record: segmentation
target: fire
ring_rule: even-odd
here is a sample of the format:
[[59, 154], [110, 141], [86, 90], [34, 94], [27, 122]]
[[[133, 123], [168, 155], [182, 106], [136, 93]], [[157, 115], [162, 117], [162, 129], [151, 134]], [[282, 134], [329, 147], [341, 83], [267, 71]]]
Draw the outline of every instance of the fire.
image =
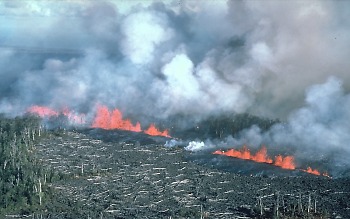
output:
[[30, 113], [35, 114], [41, 117], [47, 117], [58, 116], [59, 114], [59, 113], [52, 109], [48, 107], [42, 106], [33, 106], [27, 109], [29, 110], [26, 110]]
[[147, 129], [143, 132], [145, 133], [152, 136], [159, 136], [170, 137], [169, 132], [168, 134], [168, 130], [164, 130], [163, 132], [159, 131], [155, 126], [155, 124], [151, 124], [148, 129]]
[[310, 168], [312, 167], [307, 167], [307, 169], [306, 170], [302, 170], [302, 171], [312, 174], [317, 175], [321, 175], [321, 174], [318, 170], [314, 169]]
[[274, 165], [277, 166], [278, 166], [284, 169], [288, 169], [292, 170], [296, 169], [296, 167], [294, 163], [294, 157], [292, 156], [288, 156], [284, 157], [281, 155], [277, 155], [275, 158]]
[[96, 128], [100, 128], [109, 130], [114, 129], [126, 130], [128, 131], [141, 132], [141, 126], [139, 122], [137, 122], [136, 125], [131, 124], [133, 123], [128, 119], [124, 119], [122, 118], [122, 114], [118, 109], [114, 109], [111, 113], [109, 110], [106, 106], [98, 106], [97, 113], [95, 118], [91, 127]]
[[[92, 128], [100, 128], [108, 130], [116, 129], [137, 132], [142, 132], [141, 125], [138, 121], [134, 126], [130, 119], [127, 118], [125, 119], [119, 109], [115, 109], [110, 111], [107, 106], [101, 105], [97, 107], [97, 112], [95, 117], [91, 125]], [[61, 111], [57, 111], [48, 107], [42, 106], [33, 106], [26, 110], [30, 113], [35, 114], [39, 116], [44, 118], [57, 116], [62, 115], [66, 116], [70, 121], [76, 124], [86, 124], [85, 118], [85, 114], [77, 114], [73, 112], [66, 107]], [[143, 131], [146, 134], [153, 136], [158, 136], [171, 137], [168, 130], [161, 131], [154, 125], [156, 124], [151, 124], [147, 129]]]
[[84, 124], [85, 122], [85, 115], [83, 114], [77, 114], [69, 110], [67, 107], [65, 108], [61, 111], [56, 111], [48, 107], [42, 106], [36, 106], [38, 105], [28, 108], [27, 112], [32, 113], [30, 114], [35, 114], [43, 118], [52, 117], [56, 117], [60, 115], [63, 115], [67, 117], [72, 123], [79, 124]]
[[[96, 128], [100, 128], [109, 130], [114, 129], [126, 130], [130, 131], [139, 132], [142, 132], [141, 125], [138, 121], [134, 126], [130, 120], [131, 119], [123, 119], [122, 113], [117, 109], [114, 109], [111, 113], [108, 108], [109, 107], [103, 106], [98, 106], [97, 113], [95, 118], [91, 127]], [[142, 131], [146, 134], [153, 136], [159, 136], [170, 137], [168, 130], [161, 131], [154, 125], [156, 124], [151, 124], [148, 129]]]
[[322, 176], [320, 175], [330, 178], [329, 174], [327, 172], [321, 173], [319, 170], [315, 169], [310, 168], [312, 167], [307, 167], [306, 171], [305, 169], [301, 169], [302, 171], [315, 175]]
[[233, 157], [248, 160], [250, 160], [261, 163], [269, 163], [269, 164], [273, 163], [273, 160], [267, 156], [267, 151], [266, 147], [263, 146], [256, 154], [252, 154], [249, 149], [245, 146], [243, 146], [241, 150], [229, 149], [229, 150], [225, 152], [218, 150], [213, 153], [214, 154], [219, 154], [231, 157]]
[[[213, 152], [213, 154], [222, 155], [241, 159], [250, 160], [255, 162], [271, 164], [275, 166], [277, 166], [284, 169], [293, 170], [297, 169], [295, 164], [294, 161], [294, 157], [292, 156], [287, 156], [277, 155], [274, 160], [270, 158], [267, 154], [267, 150], [265, 146], [262, 146], [261, 149], [254, 154], [251, 153], [249, 149], [245, 146], [243, 146], [240, 150], [232, 149], [227, 150], [226, 152], [224, 151], [218, 150]], [[309, 166], [306, 170], [302, 169], [298, 169], [300, 170], [314, 175], [320, 175], [328, 177], [330, 176], [326, 173], [322, 173], [322, 175], [318, 170], [310, 168]]]
[[281, 155], [276, 156], [274, 162], [267, 154], [267, 150], [265, 146], [261, 147], [261, 149], [254, 154], [253, 155], [247, 147], [248, 146], [243, 146], [241, 150], [229, 149], [229, 150], [225, 152], [219, 150], [214, 152], [213, 154], [219, 154], [231, 157], [233, 157], [241, 159], [250, 160], [261, 163], [265, 163], [272, 164], [276, 166], [278, 166], [284, 169], [295, 169], [294, 159], [292, 156], [288, 156], [284, 157]]

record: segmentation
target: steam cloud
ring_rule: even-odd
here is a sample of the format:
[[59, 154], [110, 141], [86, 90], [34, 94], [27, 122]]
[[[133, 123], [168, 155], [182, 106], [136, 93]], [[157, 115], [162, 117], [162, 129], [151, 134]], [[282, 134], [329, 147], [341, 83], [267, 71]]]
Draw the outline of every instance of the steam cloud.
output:
[[[350, 4], [346, 1], [305, 1], [298, 2], [276, 1], [176, 1], [170, 2], [74, 1], [1, 1], [0, 6], [0, 111], [9, 115], [18, 115], [34, 104], [50, 106], [56, 108], [68, 107], [78, 112], [93, 114], [97, 103], [119, 108], [124, 114], [144, 118], [150, 117], [163, 119], [180, 114], [199, 119], [215, 114], [230, 112], [247, 112], [266, 117], [286, 119], [287, 123], [276, 125], [266, 134], [255, 127], [242, 133], [242, 139], [250, 139], [254, 146], [265, 141], [277, 144], [305, 146], [305, 150], [320, 149], [328, 151], [342, 149], [349, 156], [349, 136], [350, 102], [348, 92], [350, 88], [350, 63], [349, 16]], [[230, 139], [237, 142], [241, 139]]]
[[350, 146], [349, 148], [350, 136], [349, 134], [350, 126], [349, 122], [350, 118], [349, 106], [350, 108], [350, 94], [345, 94], [341, 81], [337, 78], [331, 77], [324, 83], [311, 86], [307, 91], [305, 102], [305, 106], [297, 110], [291, 114], [285, 123], [279, 123], [275, 125], [269, 130], [264, 132], [256, 126], [244, 130], [236, 137], [229, 136], [223, 142], [213, 142], [208, 139], [206, 143], [202, 142], [190, 142], [186, 149], [193, 151], [210, 149], [211, 148], [231, 148], [247, 144], [256, 148], [267, 144], [271, 148], [277, 149], [281, 146], [288, 146], [297, 159], [312, 161], [318, 160], [326, 162], [330, 165], [326, 168], [331, 168], [332, 175], [340, 176], [343, 171], [348, 171], [350, 164], [348, 157], [350, 156]]
[[79, 112], [90, 112], [99, 103], [119, 108], [127, 114], [163, 118], [179, 114], [202, 118], [208, 115], [229, 112], [250, 112], [261, 116], [286, 118], [292, 111], [301, 106], [305, 89], [316, 83], [324, 82], [329, 75], [336, 75], [343, 82], [346, 92], [350, 87], [350, 75], [347, 71], [350, 64], [347, 60], [349, 53], [348, 27], [349, 21], [347, 11], [350, 7], [346, 1], [340, 2], [326, 1], [290, 2], [224, 1], [214, 2], [175, 1], [170, 3], [152, 2], [131, 3], [108, 1], [42, 1], [38, 2], [4, 1], [0, 3], [2, 21], [0, 27], [0, 64], [1, 68], [0, 105], [1, 112], [17, 115], [33, 104], [40, 104], [58, 108], [66, 106]]

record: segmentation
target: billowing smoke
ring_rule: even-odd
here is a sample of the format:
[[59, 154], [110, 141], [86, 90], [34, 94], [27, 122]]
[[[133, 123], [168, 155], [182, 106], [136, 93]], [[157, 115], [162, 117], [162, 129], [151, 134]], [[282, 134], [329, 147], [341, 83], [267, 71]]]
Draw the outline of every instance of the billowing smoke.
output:
[[[333, 104], [334, 98], [327, 102], [321, 94], [317, 97], [314, 85], [325, 81], [331, 74], [337, 77], [324, 85], [332, 90], [335, 84], [342, 83], [342, 93], [350, 89], [350, 75], [348, 71], [350, 64], [347, 60], [350, 56], [349, 17], [350, 4], [346, 1], [309, 1], [305, 2], [269, 1], [175, 1], [171, 2], [131, 1], [1, 1], [0, 6], [1, 21], [0, 26], [0, 111], [10, 115], [19, 115], [32, 105], [42, 105], [58, 108], [67, 107], [78, 112], [94, 114], [97, 103], [119, 108], [125, 115], [146, 118], [166, 119], [170, 116], [180, 115], [200, 119], [212, 114], [249, 112], [261, 116], [286, 119], [289, 114], [302, 106], [305, 92], [309, 90], [307, 100], [308, 107], [293, 113], [293, 121], [299, 121], [308, 113], [312, 116], [300, 124], [290, 123], [289, 128], [294, 132], [324, 133], [325, 127], [314, 126], [307, 130], [299, 130], [298, 126], [304, 127], [306, 123], [319, 122], [312, 110], [317, 110], [330, 117], [320, 122], [343, 121], [336, 112], [343, 110], [341, 115], [346, 115], [345, 103]], [[339, 145], [334, 137], [329, 137], [332, 141], [332, 145]], [[344, 125], [339, 125], [336, 130], [341, 133]], [[322, 111], [332, 107], [332, 114]]]
[[326, 79], [330, 75], [335, 75], [342, 81], [345, 89], [349, 89], [350, 76], [347, 72], [350, 64], [347, 60], [350, 50], [346, 49], [350, 47], [347, 9], [350, 5], [346, 2], [318, 1], [312, 2], [276, 2], [236, 1], [220, 2], [175, 1], [171, 3], [154, 2], [132, 3], [108, 1], [39, 1], [35, 2], [13, 1], [2, 1], [0, 7], [2, 18], [0, 37], [0, 49], [1, 83], [0, 108], [2, 112], [10, 114], [19, 114], [34, 103], [58, 108], [68, 107], [77, 111], [87, 113], [93, 111], [97, 103], [119, 108], [124, 112], [133, 115], [164, 118], [179, 114], [202, 118], [208, 115], [229, 112], [247, 112], [270, 117], [285, 117], [292, 111], [301, 106], [305, 89]]
[[[256, 147], [266, 143], [271, 148], [287, 148], [300, 160], [318, 160], [330, 163], [334, 167], [333, 174], [349, 167], [350, 147], [350, 93], [350, 63], [348, 59], [350, 55], [350, 19], [349, 15], [350, 5], [347, 1], [179, 1], [168, 2], [133, 1], [0, 1], [0, 112], [11, 116], [23, 114], [31, 105], [42, 105], [58, 109], [67, 107], [76, 112], [86, 114], [88, 119], [94, 115], [98, 104], [120, 109], [124, 115], [143, 122], [173, 118], [184, 118], [184, 124], [190, 119], [199, 120], [209, 116], [227, 113], [250, 113], [260, 116], [280, 119], [284, 122], [275, 125], [265, 132], [255, 126], [221, 142], [211, 139], [204, 142], [190, 142], [185, 149], [198, 150], [209, 147], [231, 147], [246, 144]], [[167, 146], [188, 144], [174, 140], [168, 142]]]
[[214, 143], [208, 140], [206, 143], [202, 142], [190, 142], [186, 149], [193, 151], [220, 148], [236, 148], [246, 144], [252, 147], [258, 148], [264, 145], [268, 145], [269, 149], [275, 150], [286, 149], [297, 158], [297, 162], [310, 161], [319, 161], [324, 163], [333, 175], [339, 176], [344, 171], [348, 171], [350, 166], [349, 155], [350, 157], [350, 148], [349, 144], [350, 140], [350, 125], [348, 121], [350, 120], [350, 94], [345, 94], [342, 82], [337, 78], [331, 77], [324, 83], [311, 86], [307, 91], [305, 101], [305, 105], [291, 114], [285, 123], [278, 123], [273, 126], [267, 131], [262, 131], [259, 127], [255, 126], [240, 132], [235, 138], [231, 136], [227, 137], [224, 141]]
[[[350, 125], [348, 122], [350, 119], [350, 94], [345, 94], [341, 81], [339, 79], [331, 77], [325, 83], [311, 86], [308, 90], [305, 101], [305, 106], [292, 113], [288, 120], [288, 123], [284, 125], [277, 125], [270, 130], [264, 137], [268, 142], [272, 142], [276, 145], [291, 145], [297, 148], [297, 156], [313, 159], [320, 160], [330, 155], [331, 162], [337, 166], [350, 167], [350, 162], [348, 158], [350, 155], [350, 137], [349, 133], [350, 129]], [[334, 154], [337, 156], [332, 156]]]

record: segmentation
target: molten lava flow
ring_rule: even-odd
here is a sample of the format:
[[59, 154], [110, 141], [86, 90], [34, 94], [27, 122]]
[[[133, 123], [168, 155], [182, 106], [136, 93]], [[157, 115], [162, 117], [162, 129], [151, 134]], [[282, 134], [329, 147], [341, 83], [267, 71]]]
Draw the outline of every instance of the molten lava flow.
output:
[[139, 122], [137, 122], [135, 126], [133, 125], [129, 119], [126, 119], [124, 120], [123, 121], [121, 112], [117, 109], [114, 109], [111, 116], [111, 128], [114, 129], [119, 129], [132, 131], [137, 132], [141, 132], [141, 126]]
[[275, 157], [275, 160], [273, 164], [276, 166], [278, 166], [284, 169], [288, 169], [292, 170], [296, 169], [296, 167], [294, 163], [294, 157], [292, 156], [288, 156], [284, 157], [281, 155], [279, 155]]
[[[95, 118], [91, 127], [96, 128], [109, 129], [107, 130], [114, 129], [127, 130], [129, 131], [140, 132], [142, 131], [140, 123], [138, 121], [135, 126], [132, 123], [129, 119], [123, 119], [122, 113], [117, 109], [114, 109], [111, 113], [109, 110], [106, 106], [98, 106], [97, 113]], [[159, 136], [170, 137], [168, 130], [162, 131], [164, 132], [160, 131], [159, 130], [154, 124], [151, 124], [149, 128], [143, 131], [147, 134], [154, 136]]]
[[152, 136], [159, 136], [170, 137], [169, 132], [168, 134], [168, 130], [165, 130], [162, 132], [157, 129], [154, 124], [151, 124], [148, 129], [147, 129], [143, 132], [145, 133]]
[[135, 125], [133, 125], [129, 119], [123, 119], [121, 113], [118, 109], [114, 109], [111, 113], [109, 110], [106, 106], [98, 106], [97, 113], [95, 118], [91, 127], [96, 128], [100, 128], [109, 130], [114, 129], [126, 130], [128, 131], [141, 132], [141, 126], [139, 122]]
[[318, 170], [314, 169], [310, 168], [312, 167], [307, 167], [307, 169], [306, 170], [302, 170], [302, 171], [312, 174], [317, 175], [321, 175], [321, 174]]
[[241, 159], [250, 160], [261, 163], [267, 163], [272, 164], [273, 162], [273, 160], [267, 156], [267, 151], [266, 147], [263, 146], [256, 154], [252, 154], [249, 149], [245, 146], [243, 146], [241, 150], [230, 149], [227, 151], [226, 152], [218, 150], [213, 153], [214, 154], [219, 154], [231, 157], [233, 157]]
[[[126, 131], [140, 132], [142, 131], [140, 122], [137, 122], [134, 126], [130, 119], [123, 119], [122, 113], [117, 109], [111, 111], [105, 106], [101, 105], [98, 106], [96, 115], [91, 126], [93, 128], [100, 128], [109, 130], [113, 129], [128, 130]], [[26, 110], [30, 113], [35, 114], [43, 118], [52, 117], [62, 115], [66, 116], [70, 122], [77, 124], [86, 124], [85, 118], [85, 114], [77, 114], [70, 111], [66, 106], [63, 110], [59, 112], [52, 109], [48, 107], [40, 106], [33, 106]], [[161, 131], [153, 124], [151, 124], [148, 129], [145, 130], [144, 133], [154, 136], [159, 136], [170, 137], [168, 130]]]
[[327, 172], [321, 173], [319, 170], [315, 169], [310, 168], [312, 167], [307, 167], [306, 171], [305, 169], [300, 169], [303, 171], [311, 174], [320, 176], [320, 175], [330, 178], [330, 177]]
[[94, 128], [110, 129], [110, 120], [111, 116], [109, 111], [107, 107], [103, 106], [99, 106], [95, 118], [91, 127]]
[[268, 157], [267, 152], [267, 150], [265, 146], [262, 146], [262, 147], [256, 154], [252, 156], [252, 160], [257, 162], [264, 163], [272, 163], [273, 161], [272, 159]]
[[[140, 123], [138, 121], [135, 126], [132, 123], [129, 119], [123, 119], [122, 113], [117, 109], [114, 109], [111, 113], [109, 110], [106, 106], [99, 106], [97, 110], [97, 112], [96, 116], [92, 125], [93, 128], [112, 129], [118, 129], [132, 131], [136, 132], [140, 132], [142, 131]], [[151, 124], [148, 129], [144, 130], [144, 134], [145, 133], [152, 136], [159, 136], [170, 137], [168, 130], [162, 131], [164, 132], [160, 131], [159, 130], [154, 124]]]
[[[243, 146], [240, 150], [232, 149], [227, 150], [226, 152], [224, 151], [218, 150], [213, 152], [213, 154], [222, 155], [242, 159], [256, 161], [254, 162], [266, 163], [274, 165], [284, 169], [295, 170], [296, 166], [294, 162], [294, 157], [292, 156], [285, 156], [279, 155], [275, 156], [275, 160], [273, 160], [267, 155], [267, 151], [266, 147], [262, 146], [262, 147], [259, 151], [254, 154], [251, 153], [249, 149], [245, 146]], [[318, 170], [310, 168], [309, 166], [306, 170], [302, 169], [299, 170], [312, 174], [317, 175], [321, 175], [321, 174]], [[328, 173], [323, 173], [322, 176], [324, 176], [329, 177]]]
[[243, 146], [243, 148], [239, 150], [231, 149], [225, 152], [221, 151], [216, 151], [212, 154], [220, 154], [224, 155], [241, 159], [250, 160], [261, 163], [266, 163], [275, 165], [284, 169], [289, 169], [293, 170], [296, 168], [294, 163], [294, 159], [293, 156], [288, 156], [284, 157], [281, 155], [276, 156], [274, 161], [267, 155], [267, 151], [266, 147], [263, 146], [256, 154], [252, 154], [249, 149], [245, 146]]
[[32, 113], [30, 114], [35, 114], [43, 118], [52, 117], [56, 117], [60, 115], [62, 115], [66, 116], [69, 120], [71, 122], [77, 124], [84, 124], [85, 122], [85, 115], [83, 114], [76, 114], [68, 109], [67, 107], [65, 108], [61, 111], [60, 112], [55, 110], [48, 107], [42, 106], [38, 106], [36, 105], [29, 108], [28, 108], [27, 112]]
[[52, 109], [48, 107], [40, 106], [34, 105], [36, 106], [30, 106], [32, 107], [28, 108], [27, 112], [32, 113], [30, 114], [35, 114], [41, 117], [47, 117], [58, 116], [59, 114], [59, 113]]

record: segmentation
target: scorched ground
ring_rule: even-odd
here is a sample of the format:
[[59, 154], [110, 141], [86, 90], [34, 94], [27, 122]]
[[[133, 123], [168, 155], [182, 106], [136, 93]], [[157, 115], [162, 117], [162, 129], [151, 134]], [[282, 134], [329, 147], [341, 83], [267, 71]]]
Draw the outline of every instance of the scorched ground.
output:
[[256, 218], [270, 218], [274, 216], [294, 218], [299, 217], [328, 218], [350, 218], [350, 206], [348, 201], [350, 197], [350, 178], [344, 178], [332, 179], [310, 175], [296, 176], [254, 176], [231, 173], [209, 165], [198, 165], [194, 158], [196, 155], [179, 147], [168, 148], [164, 147], [165, 137], [153, 137], [140, 133], [123, 131], [94, 129], [85, 129], [78, 131], [66, 131], [57, 133], [42, 141], [37, 147], [39, 158], [43, 160], [43, 164], [50, 167], [66, 176], [65, 180], [61, 180], [51, 184], [55, 194], [52, 202], [48, 204], [42, 215], [48, 218], [221, 218], [235, 218], [239, 217]]

